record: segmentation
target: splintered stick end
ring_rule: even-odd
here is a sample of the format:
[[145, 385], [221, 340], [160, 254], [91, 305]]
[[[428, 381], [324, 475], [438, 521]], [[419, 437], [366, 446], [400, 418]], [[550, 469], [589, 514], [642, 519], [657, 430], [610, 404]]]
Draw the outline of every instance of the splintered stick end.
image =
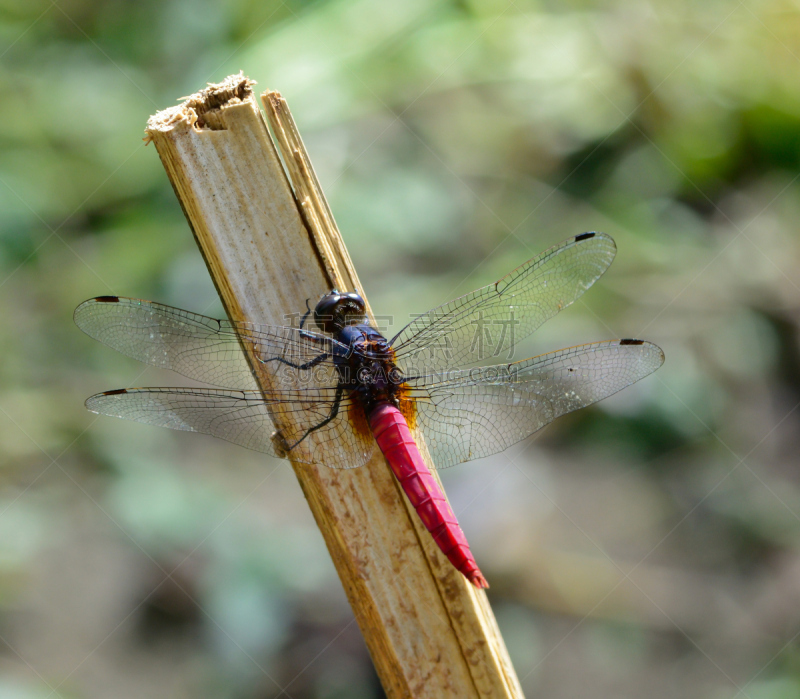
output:
[[257, 83], [241, 73], [227, 76], [221, 83], [209, 83], [207, 87], [191, 95], [180, 98], [180, 104], [161, 110], [149, 118], [145, 131], [146, 135], [144, 141], [148, 143], [158, 137], [163, 136], [174, 129], [180, 123], [188, 124], [197, 131], [210, 130], [227, 130], [227, 124], [222, 111], [227, 107], [250, 101], [256, 110], [252, 87]]

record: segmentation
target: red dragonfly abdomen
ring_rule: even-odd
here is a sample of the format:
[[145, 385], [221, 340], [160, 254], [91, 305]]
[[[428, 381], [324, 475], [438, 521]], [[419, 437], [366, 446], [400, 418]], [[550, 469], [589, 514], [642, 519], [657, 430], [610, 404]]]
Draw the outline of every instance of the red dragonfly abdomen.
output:
[[488, 588], [488, 584], [478, 568], [463, 532], [438, 483], [434, 478], [423, 460], [404, 417], [398, 409], [389, 403], [380, 403], [371, 412], [369, 418], [371, 429], [381, 450], [413, 506], [438, 545], [454, 566], [478, 588]]

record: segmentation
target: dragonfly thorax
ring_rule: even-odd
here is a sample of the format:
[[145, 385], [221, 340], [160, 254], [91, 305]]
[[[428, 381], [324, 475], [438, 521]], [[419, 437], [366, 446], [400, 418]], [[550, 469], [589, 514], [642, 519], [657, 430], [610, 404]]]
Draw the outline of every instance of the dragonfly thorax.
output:
[[393, 351], [389, 343], [378, 331], [366, 324], [346, 326], [337, 334], [336, 339], [345, 344], [351, 349], [347, 357], [339, 360], [338, 367], [343, 384], [357, 395], [368, 415], [374, 406], [382, 402], [396, 403], [399, 389], [404, 382], [404, 377], [396, 365]]

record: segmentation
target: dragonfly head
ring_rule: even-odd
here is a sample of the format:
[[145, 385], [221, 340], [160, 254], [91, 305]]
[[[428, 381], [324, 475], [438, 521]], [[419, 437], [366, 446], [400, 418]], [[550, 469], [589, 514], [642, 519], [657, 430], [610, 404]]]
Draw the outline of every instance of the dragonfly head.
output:
[[366, 322], [365, 302], [359, 294], [354, 292], [343, 293], [334, 289], [320, 299], [315, 308], [314, 313], [315, 323], [324, 331], [333, 335], [348, 325], [360, 324]]

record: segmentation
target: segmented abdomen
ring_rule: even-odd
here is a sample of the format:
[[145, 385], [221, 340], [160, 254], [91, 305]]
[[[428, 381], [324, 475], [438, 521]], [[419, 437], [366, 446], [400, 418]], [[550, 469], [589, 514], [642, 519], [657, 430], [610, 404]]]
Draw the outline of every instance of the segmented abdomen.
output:
[[487, 588], [488, 584], [478, 568], [463, 532], [439, 485], [430, 472], [423, 460], [403, 415], [397, 408], [388, 403], [381, 403], [371, 411], [369, 418], [371, 429], [381, 450], [420, 518], [438, 545], [454, 566], [478, 588]]

